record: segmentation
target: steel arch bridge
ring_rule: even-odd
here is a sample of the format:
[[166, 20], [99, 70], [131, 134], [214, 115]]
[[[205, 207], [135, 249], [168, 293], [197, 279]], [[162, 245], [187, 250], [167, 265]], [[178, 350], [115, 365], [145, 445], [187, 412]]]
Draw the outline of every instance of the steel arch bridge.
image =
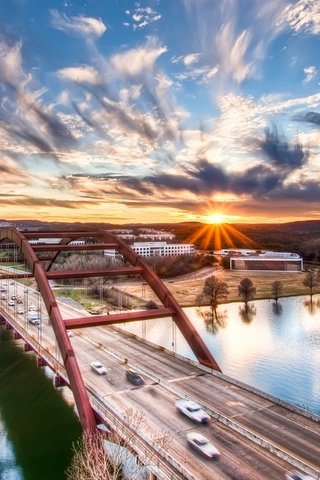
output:
[[[13, 228], [1, 228], [0, 233], [0, 244], [5, 245], [10, 253], [12, 248], [16, 251], [15, 259], [23, 260], [31, 273], [0, 274], [0, 278], [34, 278], [47, 310], [66, 371], [73, 394], [82, 426], [86, 430], [96, 429], [96, 418], [90, 403], [74, 350], [67, 333], [67, 329], [83, 328], [167, 317], [171, 317], [188, 343], [197, 359], [200, 363], [221, 372], [219, 366], [187, 316], [169, 290], [150, 267], [127, 245], [120, 239], [104, 230], [62, 231], [19, 231]], [[113, 277], [122, 275], [140, 275], [151, 288], [161, 302], [163, 307], [150, 310], [135, 311], [103, 315], [95, 315], [63, 320], [57, 301], [50, 285], [50, 280], [101, 277]], [[129, 266], [115, 269], [51, 270], [60, 252], [68, 252], [102, 250], [114, 250], [120, 254]], [[44, 239], [59, 238], [59, 243], [45, 243]], [[86, 239], [88, 243], [78, 244], [74, 240]], [[38, 241], [34, 246], [32, 240]]]

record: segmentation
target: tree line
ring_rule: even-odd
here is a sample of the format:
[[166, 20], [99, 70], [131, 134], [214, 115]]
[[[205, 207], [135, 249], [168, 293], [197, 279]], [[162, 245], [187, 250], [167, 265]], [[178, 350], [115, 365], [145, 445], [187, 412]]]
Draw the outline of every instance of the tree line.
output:
[[[205, 281], [202, 292], [197, 298], [197, 303], [200, 305], [206, 303], [210, 306], [212, 313], [217, 317], [217, 308], [220, 303], [226, 300], [229, 293], [228, 284], [214, 276], [210, 276]], [[238, 295], [244, 303], [244, 308], [246, 314], [248, 311], [248, 304], [255, 298], [256, 288], [250, 278], [246, 277], [239, 282], [238, 289]], [[311, 303], [316, 288], [320, 286], [320, 269], [309, 269], [306, 273], [302, 281], [303, 285], [309, 289], [309, 294]], [[283, 282], [276, 280], [270, 286], [270, 298], [274, 299], [276, 303], [281, 296], [283, 291]]]

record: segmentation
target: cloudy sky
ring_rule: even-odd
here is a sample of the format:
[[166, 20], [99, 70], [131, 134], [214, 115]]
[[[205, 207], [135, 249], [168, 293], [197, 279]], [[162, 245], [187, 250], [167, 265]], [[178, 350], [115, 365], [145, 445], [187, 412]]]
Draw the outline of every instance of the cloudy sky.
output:
[[230, 223], [284, 222], [305, 219], [320, 219], [320, 2], [316, 0], [271, 0], [153, 0], [136, 2], [129, 0], [1, 0], [0, 5], [0, 130], [1, 219], [35, 218], [50, 221], [86, 221], [120, 223], [144, 222], [210, 221], [216, 215]]

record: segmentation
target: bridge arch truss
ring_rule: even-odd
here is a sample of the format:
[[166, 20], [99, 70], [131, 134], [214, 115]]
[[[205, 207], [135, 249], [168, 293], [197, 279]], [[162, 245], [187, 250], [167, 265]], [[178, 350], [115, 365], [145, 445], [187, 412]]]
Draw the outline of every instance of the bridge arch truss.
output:
[[[115, 324], [133, 321], [167, 317], [171, 317], [188, 343], [199, 362], [215, 370], [220, 371], [219, 366], [195, 328], [170, 291], [149, 266], [130, 247], [117, 237], [104, 230], [62, 231], [19, 231], [13, 228], [1, 228], [0, 233], [0, 244], [4, 242], [18, 251], [18, 257], [23, 259], [27, 265], [30, 273], [13, 274], [15, 279], [30, 277], [35, 279], [39, 291], [48, 312], [58, 346], [75, 400], [81, 424], [85, 430], [96, 429], [96, 420], [73, 348], [67, 332], [68, 329], [73, 329]], [[105, 315], [94, 315], [64, 320], [49, 280], [101, 277], [123, 276], [139, 274], [156, 295], [162, 304], [161, 308], [117, 313]], [[113, 249], [120, 254], [126, 263], [123, 268], [109, 269], [53, 270], [55, 263], [60, 252], [75, 252], [80, 251], [107, 250]], [[0, 278], [13, 278], [12, 274], [2, 273]], [[48, 243], [48, 239], [59, 239], [59, 243]], [[86, 239], [84, 245], [74, 240]]]

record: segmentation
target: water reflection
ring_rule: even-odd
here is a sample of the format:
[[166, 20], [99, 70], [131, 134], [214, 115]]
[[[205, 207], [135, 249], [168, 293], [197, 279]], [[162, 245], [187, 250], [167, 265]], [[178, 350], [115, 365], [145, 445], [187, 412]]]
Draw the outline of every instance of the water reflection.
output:
[[251, 323], [256, 314], [256, 308], [254, 304], [250, 304], [250, 305], [243, 306], [239, 306], [239, 315], [242, 321], [246, 323]]
[[4, 429], [4, 424], [2, 419], [0, 417], [0, 479], [13, 480], [23, 480], [23, 476], [20, 468], [17, 467], [12, 445], [8, 438], [6, 431]]
[[227, 312], [226, 310], [218, 312], [216, 309], [203, 310], [200, 308], [197, 309], [197, 314], [201, 316], [203, 318], [208, 332], [214, 334], [218, 332], [219, 328], [223, 328], [226, 326], [227, 318]]
[[304, 305], [307, 308], [310, 315], [315, 315], [320, 307], [320, 300], [318, 299], [311, 298], [311, 300], [309, 296], [309, 299], [305, 300]]
[[280, 302], [278, 301], [277, 301], [272, 304], [272, 306], [273, 312], [275, 316], [280, 316], [282, 314], [283, 310], [283, 308]]

